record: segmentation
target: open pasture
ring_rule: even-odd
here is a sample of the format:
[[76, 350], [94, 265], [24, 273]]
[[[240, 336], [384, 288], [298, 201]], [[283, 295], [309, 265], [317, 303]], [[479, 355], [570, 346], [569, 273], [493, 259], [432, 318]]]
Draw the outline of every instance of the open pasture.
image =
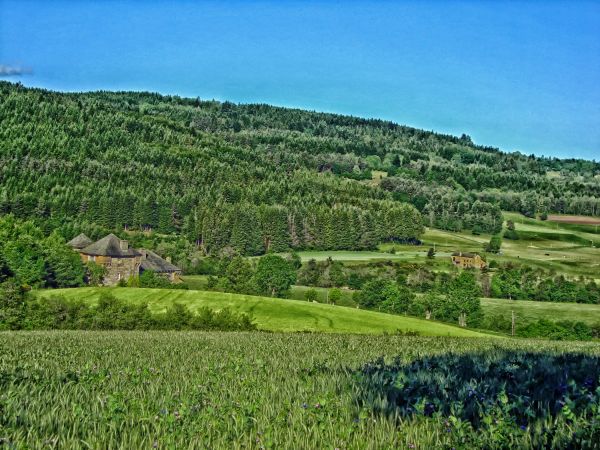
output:
[[486, 316], [500, 316], [503, 320], [511, 321], [511, 314], [514, 310], [517, 326], [525, 325], [532, 322], [542, 319], [553, 321], [580, 321], [592, 326], [600, 324], [600, 305], [588, 304], [565, 303], [500, 299], [488, 298], [481, 298], [481, 305]]
[[[597, 378], [600, 345], [500, 339], [470, 339], [316, 334], [164, 332], [53, 332], [0, 332], [0, 442], [8, 448], [304, 449], [463, 448], [591, 448], [598, 433], [598, 417], [593, 416]], [[396, 394], [404, 386], [412, 393], [430, 392], [424, 402]], [[523, 388], [534, 396], [526, 421], [514, 414], [527, 408]], [[550, 406], [549, 412], [533, 403], [539, 398]], [[564, 371], [555, 369], [567, 364], [572, 368], [564, 380]], [[518, 383], [506, 383], [507, 372], [518, 378]], [[553, 407], [563, 401], [569, 402], [569, 410]], [[437, 385], [449, 387], [447, 391], [434, 390]], [[453, 414], [447, 410], [456, 401]]]

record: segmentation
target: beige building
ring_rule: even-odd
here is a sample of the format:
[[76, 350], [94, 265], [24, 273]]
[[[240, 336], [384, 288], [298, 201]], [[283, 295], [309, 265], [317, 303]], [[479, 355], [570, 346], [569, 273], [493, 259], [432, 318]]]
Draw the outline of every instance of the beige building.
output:
[[464, 269], [467, 268], [476, 268], [481, 269], [486, 268], [487, 264], [479, 254], [464, 252], [455, 252], [451, 254], [452, 263], [456, 266]]

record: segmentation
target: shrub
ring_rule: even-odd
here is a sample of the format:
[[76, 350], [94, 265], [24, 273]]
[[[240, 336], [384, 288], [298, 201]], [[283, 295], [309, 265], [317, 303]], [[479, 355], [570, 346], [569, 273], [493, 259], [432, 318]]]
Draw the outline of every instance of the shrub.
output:
[[520, 336], [533, 338], [540, 337], [556, 340], [591, 340], [593, 336], [591, 327], [582, 322], [563, 321], [559, 322], [554, 322], [544, 319], [539, 319], [538, 321], [530, 323], [517, 331]]
[[318, 295], [316, 289], [309, 289], [305, 291], [304, 296], [306, 300], [310, 302], [314, 302], [317, 301]]
[[342, 297], [342, 293], [340, 289], [335, 288], [329, 290], [328, 297], [329, 302], [335, 305], [339, 303]]

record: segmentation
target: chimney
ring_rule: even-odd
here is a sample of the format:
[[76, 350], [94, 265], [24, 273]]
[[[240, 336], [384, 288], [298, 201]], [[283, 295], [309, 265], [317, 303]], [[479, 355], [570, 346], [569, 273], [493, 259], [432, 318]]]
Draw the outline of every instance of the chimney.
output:
[[128, 241], [126, 240], [120, 240], [120, 247], [121, 251], [127, 251], [128, 249]]
[[171, 263], [171, 258], [172, 257], [168, 256], [164, 259], [169, 263]]
[[142, 256], [143, 261], [144, 260], [147, 259], [147, 251], [144, 249], [140, 249], [139, 251]]

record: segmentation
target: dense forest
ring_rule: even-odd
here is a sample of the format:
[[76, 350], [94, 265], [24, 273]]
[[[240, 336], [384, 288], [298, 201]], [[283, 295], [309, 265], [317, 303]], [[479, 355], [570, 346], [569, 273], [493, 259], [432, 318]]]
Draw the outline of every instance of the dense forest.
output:
[[229, 250], [248, 255], [292, 249], [369, 249], [384, 241], [413, 241], [420, 237], [424, 224], [454, 230], [494, 233], [501, 231], [502, 209], [518, 211], [530, 216], [540, 213], [600, 214], [600, 162], [535, 157], [474, 145], [468, 136], [455, 137], [428, 132], [384, 121], [253, 104], [244, 105], [132, 92], [57, 93], [0, 81], [0, 214], [11, 214], [18, 219], [31, 219], [48, 234], [55, 230], [67, 239], [82, 231], [96, 239], [109, 230], [150, 230], [165, 234], [177, 233], [198, 244], [207, 255]]

